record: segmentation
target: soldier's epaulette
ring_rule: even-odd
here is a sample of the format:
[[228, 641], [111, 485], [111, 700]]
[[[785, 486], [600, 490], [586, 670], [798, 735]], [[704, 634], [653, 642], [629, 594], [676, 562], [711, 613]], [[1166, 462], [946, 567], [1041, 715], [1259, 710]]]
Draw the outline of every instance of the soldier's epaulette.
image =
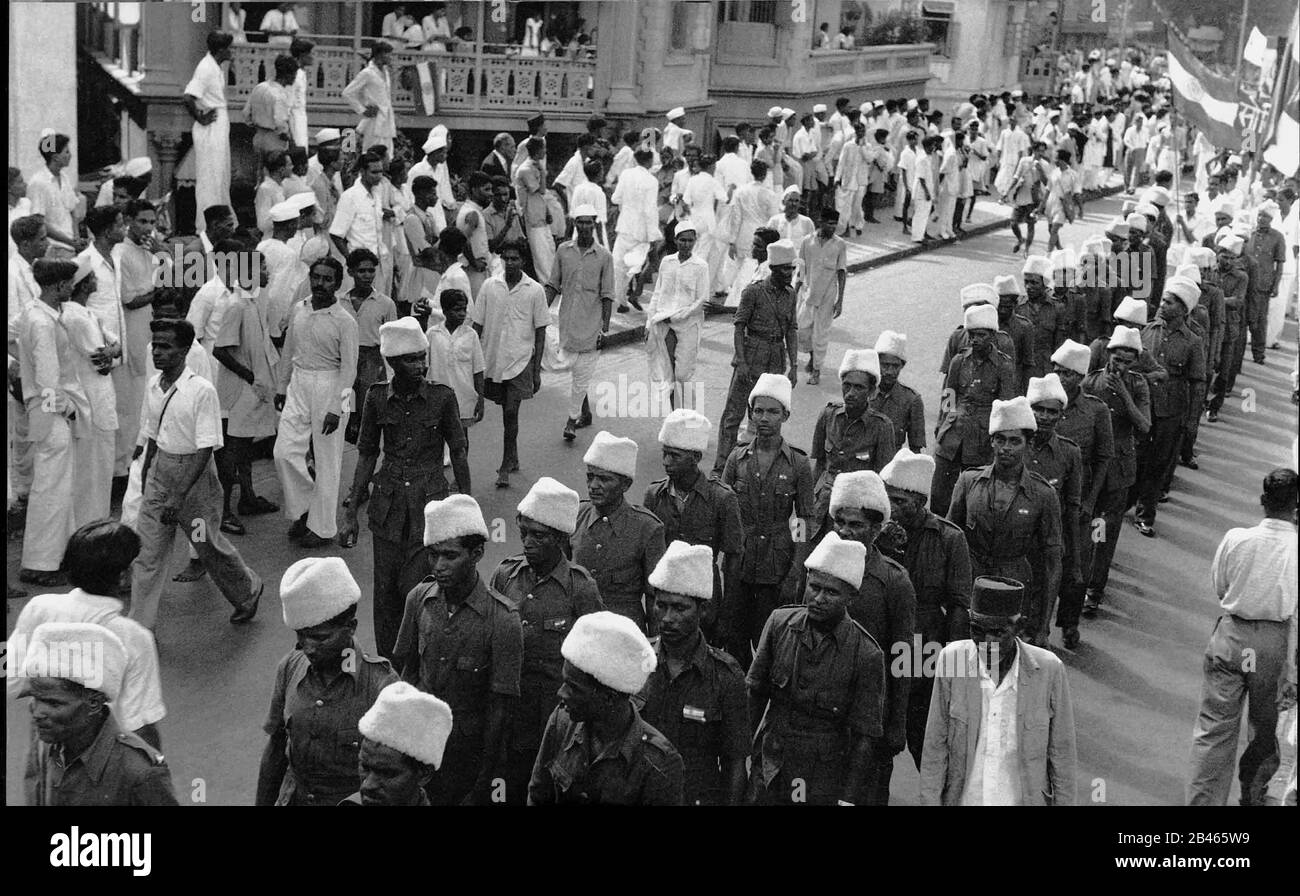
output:
[[887, 566], [892, 566], [899, 572], [906, 576], [908, 575], [906, 568], [903, 564], [881, 552], [881, 558]]
[[507, 610], [511, 612], [517, 612], [517, 608], [511, 603], [509, 599], [489, 584], [487, 590], [490, 596], [498, 603]]
[[730, 493], [734, 493], [734, 490], [723, 481], [720, 473], [710, 471], [706, 476], [708, 481]]
[[852, 624], [854, 626], [879, 650], [882, 650], [880, 643], [876, 640], [866, 628], [850, 616], [846, 616]]
[[786, 443], [789, 447], [793, 453], [803, 456], [807, 456], [807, 452], [792, 443], [787, 441]]
[[[1090, 393], [1080, 390], [1080, 397], [1088, 401], [1091, 401], [1107, 407], [1105, 401], [1099, 397]], [[1090, 371], [1089, 375], [1099, 372], [1100, 371]]]
[[128, 732], [118, 732], [117, 737], [118, 742], [125, 746], [145, 755], [151, 766], [161, 766], [165, 764], [164, 755], [154, 747], [136, 734]]
[[1036, 479], [1045, 487], [1054, 491], [1055, 489], [1047, 479], [1039, 473], [1032, 470], [1028, 470], [1030, 478]]
[[628, 506], [631, 511], [637, 514], [644, 516], [657, 523], [661, 523], [661, 520], [652, 511], [641, 505], [628, 502]]
[[384, 390], [389, 386], [389, 382], [386, 380], [382, 380], [372, 384], [367, 388], [367, 394], [376, 390]]
[[1069, 438], [1058, 433], [1057, 438], [1062, 442], [1071, 445], [1077, 449], [1080, 447], [1077, 442]]
[[736, 659], [723, 649], [710, 645], [706, 645], [711, 656], [723, 664], [730, 670], [744, 677], [745, 671]]
[[946, 526], [964, 537], [964, 533], [961, 527], [945, 517], [935, 514], [935, 517], [942, 526]]

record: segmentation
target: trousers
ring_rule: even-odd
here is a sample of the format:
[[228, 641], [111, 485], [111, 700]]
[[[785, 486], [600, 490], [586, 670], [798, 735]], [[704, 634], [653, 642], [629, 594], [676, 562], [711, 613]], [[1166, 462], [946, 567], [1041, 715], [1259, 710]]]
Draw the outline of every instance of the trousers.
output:
[[31, 489], [33, 474], [33, 449], [28, 437], [29, 433], [29, 420], [26, 406], [17, 400], [10, 394], [7, 399], [8, 407], [7, 426], [9, 465], [12, 469], [12, 485], [17, 497], [26, 497]]
[[601, 353], [597, 350], [589, 351], [568, 353], [571, 360], [571, 386], [568, 418], [576, 420], [581, 416], [595, 368]]
[[721, 472], [735, 444], [740, 423], [744, 420], [747, 413], [749, 395], [762, 373], [785, 374], [786, 354], [784, 342], [772, 342], [754, 337], [746, 337], [744, 343], [745, 357], [738, 366], [733, 367], [732, 376], [718, 431], [718, 447], [714, 467], [715, 472]]
[[406, 596], [419, 582], [427, 572], [423, 549], [422, 533], [416, 532], [414, 538], [404, 541], [382, 537], [372, 530], [373, 558], [373, 616], [376, 650], [381, 656], [390, 657], [394, 649], [403, 614]]
[[948, 238], [953, 236], [954, 212], [957, 198], [955, 193], [945, 192], [939, 192], [935, 209], [937, 220], [937, 235], [941, 238]]
[[[338, 427], [328, 435], [322, 433], [323, 420], [342, 389], [351, 387], [341, 382], [339, 371], [310, 371], [294, 369], [280, 420], [273, 453], [277, 473], [282, 487], [286, 517], [296, 521], [305, 511], [309, 529], [320, 537], [331, 538], [337, 534], [337, 511], [344, 436], [348, 414], [341, 414]], [[306, 462], [309, 443], [313, 448], [315, 460], [315, 481], [309, 475]]]
[[[1093, 523], [1095, 519], [1099, 519], [1099, 511], [1095, 510], [1091, 517], [1080, 512], [1074, 523], [1077, 528], [1075, 543], [1079, 556], [1077, 566], [1079, 577], [1078, 581], [1070, 579], [1068, 572], [1074, 565], [1066, 558], [1060, 589], [1058, 606], [1056, 612], [1056, 626], [1065, 629], [1078, 626], [1084, 598], [1088, 571], [1089, 548], [1094, 531], [1102, 532], [1101, 525]], [[1063, 519], [1063, 525], [1068, 525], [1069, 521]]]
[[1086, 591], [1090, 594], [1099, 595], [1105, 592], [1116, 547], [1122, 531], [1122, 518], [1127, 508], [1129, 487], [1106, 488], [1099, 494], [1095, 512], [1105, 525], [1100, 540], [1093, 540], [1091, 524], [1089, 528], [1087, 546], [1089, 550], [1085, 570]]
[[627, 295], [629, 285], [632, 278], [638, 271], [629, 269], [625, 261], [626, 256], [633, 251], [643, 249], [648, 251], [650, 243], [645, 241], [635, 240], [625, 234], [618, 234], [616, 238], [612, 249], [614, 270], [613, 277], [614, 298], [617, 305], [623, 303]]
[[822, 301], [817, 303], [809, 302], [808, 311], [812, 321], [809, 337], [811, 364], [814, 371], [818, 371], [820, 362], [825, 360], [829, 344], [830, 333], [834, 323], [834, 298], [826, 297]]
[[73, 493], [76, 497], [73, 509], [73, 522], [74, 530], [90, 522], [106, 519], [110, 516], [111, 493], [117, 444], [117, 430], [103, 430], [90, 425], [83, 437], [75, 441], [73, 480]]
[[170, 562], [177, 528], [183, 528], [213, 582], [231, 605], [237, 607], [257, 594], [261, 587], [261, 580], [244, 562], [239, 553], [220, 530], [222, 515], [222, 493], [212, 461], [185, 495], [175, 524], [163, 523], [163, 508], [178, 489], [189, 455], [178, 455], [158, 450], [145, 476], [142, 500], [135, 527], [141, 541], [140, 553], [133, 562], [130, 617], [150, 629], [154, 628], [164, 589], [171, 578]]
[[1136, 518], [1151, 525], [1155, 521], [1160, 494], [1165, 486], [1167, 475], [1177, 459], [1177, 453], [1181, 444], [1184, 420], [1182, 416], [1155, 417], [1144, 444], [1139, 446], [1136, 488]]
[[75, 531], [73, 497], [75, 445], [71, 424], [61, 415], [41, 410], [39, 405], [27, 408], [31, 437], [33, 474], [27, 508], [21, 563], [23, 568], [38, 571], [55, 571], [59, 569], [69, 537]]
[[1286, 314], [1295, 303], [1297, 291], [1297, 273], [1293, 270], [1283, 274], [1279, 282], [1278, 295], [1270, 301], [1267, 318], [1266, 341], [1268, 345], [1272, 345], [1279, 340], [1285, 321]]
[[1276, 697], [1287, 645], [1287, 623], [1246, 619], [1226, 614], [1219, 619], [1207, 645], [1203, 663], [1203, 682], [1200, 707], [1194, 731], [1187, 799], [1188, 805], [1226, 805], [1231, 786], [1232, 768], [1239, 736], [1243, 705], [1247, 701], [1248, 743], [1239, 761], [1238, 774], [1241, 785], [1243, 804], [1260, 803], [1267, 780], [1256, 780], [1260, 766], [1277, 754], [1276, 724], [1277, 720]]
[[864, 223], [863, 198], [865, 191], [865, 187], [850, 188], [840, 187], [836, 189], [835, 199], [836, 209], [839, 214], [841, 225], [846, 228], [851, 227], [861, 229]]
[[554, 266], [556, 248], [553, 234], [549, 225], [543, 224], [528, 228], [527, 235], [530, 250], [533, 257], [534, 268], [538, 276], [538, 281], [542, 283], [548, 283]]
[[115, 457], [112, 476], [127, 476], [139, 433], [141, 407], [147, 384], [147, 376], [133, 374], [127, 364], [112, 368], [111, 374], [115, 391], [118, 426], [116, 433]]
[[911, 224], [911, 231], [912, 242], [920, 243], [926, 236], [930, 218], [933, 208], [933, 202], [914, 196]]
[[1266, 337], [1268, 326], [1270, 303], [1277, 300], [1280, 304], [1280, 299], [1271, 299], [1268, 292], [1260, 291], [1253, 291], [1248, 298], [1246, 318], [1249, 332], [1252, 357], [1255, 361], [1264, 361], [1267, 342]]
[[[650, 324], [647, 344], [650, 377], [656, 388], [663, 392], [672, 390], [675, 384], [681, 386], [684, 406], [693, 408], [696, 389], [692, 381], [694, 377], [704, 314], [700, 312], [683, 321], [663, 322]], [[669, 406], [665, 400], [661, 407]]]

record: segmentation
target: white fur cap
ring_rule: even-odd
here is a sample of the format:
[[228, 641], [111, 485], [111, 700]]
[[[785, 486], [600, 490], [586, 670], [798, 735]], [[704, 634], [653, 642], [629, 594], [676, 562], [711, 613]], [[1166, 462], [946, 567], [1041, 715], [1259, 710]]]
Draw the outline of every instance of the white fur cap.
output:
[[1145, 326], [1148, 321], [1148, 307], [1145, 301], [1129, 296], [1123, 299], [1112, 315], [1115, 320], [1133, 324], [1139, 327]]
[[998, 291], [996, 287], [987, 283], [975, 283], [962, 287], [959, 293], [962, 307], [964, 308], [983, 303], [994, 305], [998, 304]]
[[1037, 423], [1028, 399], [1022, 395], [1007, 401], [994, 400], [990, 418], [989, 435], [1005, 431], [1020, 430], [1037, 430]]
[[1031, 255], [1027, 257], [1022, 269], [1022, 275], [1026, 276], [1036, 274], [1047, 280], [1051, 279], [1053, 268], [1051, 259], [1047, 256], [1043, 255]]
[[[1014, 275], [996, 275], [993, 281], [993, 287], [994, 291], [997, 296], [1008, 295], [1021, 295], [1021, 290], [1020, 286]], [[991, 304], [997, 304], [996, 300]]]
[[1165, 294], [1171, 294], [1180, 299], [1190, 312], [1199, 302], [1201, 289], [1198, 284], [1185, 277], [1175, 275], [1166, 281], [1164, 288]]
[[1201, 280], [1200, 267], [1194, 264], [1187, 264], [1185, 263], [1178, 266], [1175, 270], [1175, 276], [1184, 277], [1199, 285], [1201, 284]]
[[1130, 230], [1137, 230], [1142, 232], [1146, 232], [1148, 228], [1148, 223], [1145, 215], [1135, 211], [1126, 217], [1126, 223]]
[[561, 656], [580, 670], [591, 675], [607, 687], [625, 694], [639, 693], [658, 662], [655, 651], [646, 637], [630, 618], [610, 611], [600, 611], [580, 616], [561, 645]]
[[1231, 233], [1218, 238], [1217, 245], [1222, 249], [1235, 256], [1241, 256], [1245, 242], [1243, 238], [1235, 234]]
[[345, 561], [339, 557], [309, 557], [295, 562], [287, 568], [281, 579], [280, 592], [283, 620], [288, 628], [295, 631], [319, 625], [333, 618], [359, 602], [361, 592]]
[[904, 444], [881, 472], [880, 477], [885, 485], [922, 495], [929, 499], [935, 468], [935, 462], [931, 456], [912, 452], [908, 446]]
[[977, 305], [966, 308], [963, 325], [966, 330], [986, 329], [995, 331], [999, 329], [998, 311], [995, 307], [988, 305]]
[[712, 425], [704, 415], [695, 410], [679, 408], [673, 411], [665, 418], [658, 436], [658, 440], [662, 446], [691, 451], [704, 452], [707, 448]]
[[1107, 349], [1128, 348], [1140, 354], [1142, 350], [1142, 345], [1139, 331], [1135, 328], [1118, 325], [1115, 329], [1107, 344]]
[[766, 397], [774, 399], [784, 407], [787, 412], [792, 411], [792, 387], [788, 378], [783, 375], [772, 373], [762, 373], [748, 396], [748, 403], [752, 405], [756, 397]]
[[427, 353], [430, 343], [415, 317], [405, 317], [398, 320], [384, 323], [379, 327], [380, 347], [381, 355], [390, 358], [408, 354]]
[[864, 372], [869, 374], [879, 381], [880, 375], [879, 355], [874, 349], [850, 349], [845, 352], [837, 373], [841, 377], [850, 372]]
[[646, 581], [655, 590], [684, 595], [700, 600], [711, 600], [713, 596], [714, 551], [707, 545], [691, 545], [676, 539], [669, 546]]
[[77, 682], [85, 687], [102, 692], [110, 703], [117, 700], [124, 680], [127, 662], [126, 648], [116, 634], [101, 625], [82, 622], [44, 622], [31, 631], [23, 660], [22, 676], [29, 678], [59, 678]]
[[907, 361], [907, 338], [905, 334], [890, 330], [884, 330], [879, 335], [874, 348], [878, 355], [889, 354], [903, 361]]
[[1089, 347], [1068, 338], [1050, 357], [1051, 362], [1085, 376], [1089, 372], [1090, 358], [1090, 352]]
[[1068, 397], [1058, 375], [1054, 373], [1050, 373], [1042, 377], [1031, 377], [1028, 382], [1026, 397], [1031, 407], [1042, 402], [1054, 400], [1059, 401], [1063, 410], [1068, 404]]
[[469, 535], [479, 535], [487, 539], [489, 532], [478, 502], [469, 495], [454, 494], [443, 500], [430, 501], [424, 508], [425, 524], [423, 543], [427, 546], [451, 539]]
[[859, 542], [843, 540], [832, 530], [826, 534], [805, 561], [805, 567], [810, 571], [820, 572], [846, 583], [856, 589], [861, 587], [867, 554], [866, 546]]
[[541, 477], [534, 484], [517, 507], [518, 513], [522, 516], [571, 536], [575, 530], [580, 498], [576, 492], [551, 477]]
[[616, 436], [606, 431], [600, 431], [594, 438], [583, 459], [586, 464], [633, 479], [635, 477], [638, 454], [638, 445], [634, 440]]
[[881, 477], [872, 470], [840, 473], [834, 477], [828, 510], [832, 514], [840, 508], [854, 508], [877, 511], [882, 514], [885, 521], [891, 518], [891, 506]]
[[360, 719], [358, 726], [360, 733], [366, 738], [435, 768], [441, 765], [445, 745], [453, 726], [453, 714], [449, 705], [434, 695], [422, 692], [406, 681], [397, 681], [385, 687], [379, 694], [375, 702]]

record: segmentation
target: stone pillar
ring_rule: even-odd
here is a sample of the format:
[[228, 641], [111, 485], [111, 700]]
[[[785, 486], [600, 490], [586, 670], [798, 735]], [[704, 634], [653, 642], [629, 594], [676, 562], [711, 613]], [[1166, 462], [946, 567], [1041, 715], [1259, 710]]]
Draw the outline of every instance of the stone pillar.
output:
[[608, 96], [605, 102], [605, 111], [611, 114], [640, 115], [644, 110], [637, 81], [638, 61], [638, 34], [643, 0], [632, 0], [602, 6], [600, 13], [599, 33], [601, 37], [597, 62], [598, 70], [597, 77], [598, 103], [602, 85], [608, 85]]
[[171, 194], [171, 204], [167, 211], [174, 227], [176, 221], [175, 204], [174, 174], [179, 158], [179, 147], [182, 135], [169, 130], [150, 133], [150, 137], [155, 161], [156, 174], [152, 183], [154, 191], [159, 195]]

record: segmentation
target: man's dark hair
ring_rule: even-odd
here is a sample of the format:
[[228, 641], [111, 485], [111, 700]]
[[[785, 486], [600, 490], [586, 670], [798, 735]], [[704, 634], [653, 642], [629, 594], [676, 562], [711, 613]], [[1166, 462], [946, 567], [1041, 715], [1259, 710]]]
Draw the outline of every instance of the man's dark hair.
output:
[[323, 265], [329, 267], [334, 275], [334, 284], [336, 288], [343, 283], [343, 265], [337, 259], [330, 256], [325, 256], [311, 263], [309, 267], [309, 274], [315, 267]]
[[510, 188], [510, 182], [506, 177], [499, 175], [491, 177], [491, 183], [494, 190], [498, 188], [504, 187], [508, 189]]
[[143, 211], [156, 211], [154, 204], [148, 200], [142, 199], [133, 199], [127, 203], [123, 208], [123, 214], [126, 219], [133, 219]]
[[48, 259], [41, 258], [32, 263], [33, 277], [40, 287], [51, 286], [73, 278], [77, 272], [77, 264], [71, 261]]
[[481, 170], [476, 170], [471, 173], [468, 182], [469, 190], [474, 190], [490, 188], [492, 184], [492, 180], [490, 176]]
[[70, 138], [67, 134], [58, 133], [41, 137], [37, 147], [42, 157], [47, 163], [56, 155], [66, 149], [70, 142]]
[[775, 228], [759, 227], [754, 232], [755, 237], [761, 240], [765, 246], [770, 245], [780, 239], [780, 234]]
[[653, 162], [653, 152], [648, 149], [641, 149], [634, 152], [634, 159], [637, 164], [642, 166], [649, 162]]
[[210, 230], [215, 225], [228, 219], [234, 213], [229, 205], [215, 205], [207, 207], [204, 211], [203, 215], [206, 227]]
[[581, 148], [595, 145], [597, 141], [597, 137], [588, 131], [578, 136], [576, 143], [577, 147]]
[[640, 133], [634, 129], [628, 129], [620, 136], [624, 144], [629, 147], [634, 147], [640, 140]]
[[244, 241], [234, 237], [219, 240], [213, 247], [213, 253], [227, 255], [246, 251], [248, 247]]
[[722, 143], [722, 148], [724, 153], [733, 153], [738, 151], [740, 143], [739, 137], [735, 136], [727, 136]]
[[379, 261], [378, 256], [366, 247], [360, 247], [353, 250], [347, 256], [346, 261], [348, 270], [354, 269], [363, 262], [368, 261], [378, 266]]
[[451, 288], [443, 291], [440, 296], [440, 305], [445, 315], [458, 301], [465, 301], [468, 307], [469, 299], [463, 290]]
[[215, 55], [218, 51], [228, 48], [233, 42], [233, 35], [227, 32], [217, 30], [209, 33], [206, 38], [206, 44], [208, 52]]
[[1173, 183], [1174, 177], [1173, 172], [1161, 170], [1156, 173], [1155, 178], [1155, 184], [1158, 186], [1167, 187], [1171, 187]]
[[766, 179], [769, 170], [769, 166], [765, 161], [759, 160], [754, 160], [750, 166], [750, 171], [751, 175], [755, 181], [762, 181]]
[[601, 179], [603, 171], [603, 165], [599, 159], [592, 158], [586, 161], [583, 166], [584, 173], [589, 181], [598, 184]]
[[300, 67], [296, 59], [292, 55], [277, 55], [274, 61], [274, 71], [277, 79], [283, 76], [295, 76]]
[[1263, 493], [1260, 500], [1266, 512], [1271, 514], [1294, 511], [1300, 498], [1300, 489], [1297, 472], [1288, 468], [1278, 468], [1269, 473], [1263, 481]]
[[299, 37], [295, 37], [291, 42], [289, 49], [290, 55], [296, 59], [301, 56], [311, 52], [315, 46], [313, 42], [307, 39]]
[[1064, 162], [1068, 164], [1072, 158], [1072, 152], [1068, 149], [1059, 149], [1056, 154], [1057, 162]]
[[522, 258], [524, 257], [524, 243], [516, 239], [511, 239], [501, 243], [498, 250], [498, 255], [503, 257], [507, 251], [513, 251]]
[[85, 220], [87, 228], [93, 236], [99, 236], [112, 227], [117, 218], [122, 214], [121, 208], [113, 205], [92, 207], [87, 213]]
[[151, 333], [158, 333], [163, 332], [170, 333], [179, 347], [183, 348], [187, 351], [192, 346], [195, 339], [195, 331], [193, 325], [188, 320], [164, 318], [152, 320], [150, 324]]
[[439, 251], [453, 257], [460, 255], [464, 250], [468, 241], [464, 233], [457, 228], [448, 226], [439, 233], [437, 241], [437, 247]]
[[373, 163], [384, 164], [384, 157], [373, 153], [368, 150], [358, 157], [355, 166], [355, 170], [359, 173], [365, 171], [369, 165]]
[[411, 183], [411, 188], [413, 193], [420, 193], [431, 190], [436, 190], [437, 186], [436, 179], [428, 175], [419, 175]]
[[113, 597], [117, 595], [122, 575], [131, 565], [141, 548], [141, 539], [131, 527], [108, 519], [85, 524], [70, 536], [62, 560], [61, 569], [68, 577], [70, 584], [90, 594]]
[[283, 167], [286, 162], [290, 160], [289, 152], [282, 150], [274, 150], [267, 155], [266, 162], [266, 167], [269, 172], [276, 171]]
[[10, 227], [10, 234], [16, 243], [22, 243], [34, 239], [45, 226], [45, 219], [43, 215], [35, 214], [16, 219]]
[[374, 43], [371, 48], [371, 58], [373, 59], [375, 56], [387, 53], [391, 53], [394, 50], [392, 44], [382, 40]]
[[341, 148], [337, 146], [322, 146], [317, 148], [316, 155], [318, 161], [322, 167], [327, 167], [337, 161], [341, 156]]
[[529, 157], [544, 154], [546, 145], [544, 139], [535, 136], [529, 138], [527, 142], [527, 149]]

